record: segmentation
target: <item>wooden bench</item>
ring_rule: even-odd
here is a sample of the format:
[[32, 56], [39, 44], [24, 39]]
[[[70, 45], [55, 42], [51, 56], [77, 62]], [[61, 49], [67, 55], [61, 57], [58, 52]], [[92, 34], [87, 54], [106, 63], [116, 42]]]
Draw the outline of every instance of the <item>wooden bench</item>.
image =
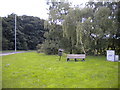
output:
[[77, 61], [77, 59], [82, 59], [82, 61], [86, 61], [84, 60], [86, 56], [85, 54], [67, 54], [67, 60], [65, 61], [69, 61], [71, 59], [75, 59], [73, 60]]

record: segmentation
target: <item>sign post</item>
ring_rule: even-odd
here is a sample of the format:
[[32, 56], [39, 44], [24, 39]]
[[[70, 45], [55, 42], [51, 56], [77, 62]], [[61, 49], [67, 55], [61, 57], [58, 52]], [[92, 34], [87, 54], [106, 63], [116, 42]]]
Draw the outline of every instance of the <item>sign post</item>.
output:
[[60, 55], [59, 62], [61, 60], [61, 56], [62, 56], [63, 49], [59, 49], [58, 52], [59, 57]]

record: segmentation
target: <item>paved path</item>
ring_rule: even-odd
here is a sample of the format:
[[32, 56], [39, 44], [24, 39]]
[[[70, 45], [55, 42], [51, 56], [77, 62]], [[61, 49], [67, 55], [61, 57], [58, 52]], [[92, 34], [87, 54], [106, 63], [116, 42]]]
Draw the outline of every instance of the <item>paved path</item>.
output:
[[14, 52], [4, 53], [0, 53], [0, 57], [1, 56], [9, 55], [19, 53], [29, 52], [27, 51], [17, 51], [19, 52]]

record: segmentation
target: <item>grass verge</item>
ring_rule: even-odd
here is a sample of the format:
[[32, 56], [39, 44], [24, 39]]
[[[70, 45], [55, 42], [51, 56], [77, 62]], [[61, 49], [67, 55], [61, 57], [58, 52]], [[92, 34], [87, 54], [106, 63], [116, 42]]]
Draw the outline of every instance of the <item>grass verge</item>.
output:
[[3, 88], [118, 88], [118, 62], [109, 62], [104, 59], [107, 59], [103, 56], [87, 56], [87, 57], [84, 62], [80, 61], [76, 62], [72, 61], [66, 62], [66, 56], [64, 55], [61, 60], [62, 61], [59, 61], [59, 57], [56, 55], [50, 55], [40, 54], [33, 52], [30, 52], [26, 53], [21, 53], [12, 55], [4, 56], [2, 58], [2, 71], [3, 69], [2, 78]]

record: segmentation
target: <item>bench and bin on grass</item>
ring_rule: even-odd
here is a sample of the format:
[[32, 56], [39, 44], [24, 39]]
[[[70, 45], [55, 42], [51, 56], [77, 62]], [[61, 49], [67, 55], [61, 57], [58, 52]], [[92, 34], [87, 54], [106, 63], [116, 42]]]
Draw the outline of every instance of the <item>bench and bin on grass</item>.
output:
[[83, 59], [80, 61], [85, 61], [86, 54], [85, 56], [85, 54], [67, 54], [67, 58], [66, 61], [69, 61], [70, 59], [74, 59], [76, 63], [77, 59]]

